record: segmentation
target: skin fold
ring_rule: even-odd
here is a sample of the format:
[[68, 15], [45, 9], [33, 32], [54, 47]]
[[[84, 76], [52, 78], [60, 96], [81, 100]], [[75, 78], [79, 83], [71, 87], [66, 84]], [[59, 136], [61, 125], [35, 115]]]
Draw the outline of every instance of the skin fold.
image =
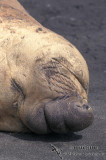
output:
[[27, 13], [24, 8], [20, 5], [18, 1], [14, 0], [0, 0], [0, 130], [2, 131], [23, 132], [27, 132], [31, 131], [40, 134], [46, 134], [51, 132], [62, 133], [66, 133], [70, 131], [79, 131], [89, 126], [93, 121], [93, 112], [87, 101], [89, 84], [89, 75], [88, 68], [86, 62], [78, 50], [68, 41], [61, 36], [49, 30], [44, 27]]

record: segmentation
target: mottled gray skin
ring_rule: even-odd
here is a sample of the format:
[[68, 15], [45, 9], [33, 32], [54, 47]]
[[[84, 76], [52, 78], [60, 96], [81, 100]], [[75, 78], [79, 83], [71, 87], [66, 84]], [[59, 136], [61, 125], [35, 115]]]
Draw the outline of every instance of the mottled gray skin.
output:
[[0, 0], [0, 130], [2, 131], [23, 132], [27, 132], [32, 131], [39, 134], [46, 134], [51, 132], [62, 133], [66, 133], [70, 131], [78, 131], [83, 129], [87, 127], [92, 124], [93, 118], [93, 113], [92, 109], [88, 104], [87, 100], [89, 84], [89, 74], [86, 62], [78, 50], [69, 42], [62, 37], [45, 28], [30, 16], [19, 3], [15, 0]]

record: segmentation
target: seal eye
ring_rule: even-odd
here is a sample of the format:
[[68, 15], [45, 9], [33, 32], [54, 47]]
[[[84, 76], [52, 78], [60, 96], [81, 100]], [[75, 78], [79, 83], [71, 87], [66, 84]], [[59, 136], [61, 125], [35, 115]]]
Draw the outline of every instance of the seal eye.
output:
[[16, 90], [22, 95], [24, 100], [25, 100], [25, 95], [22, 88], [15, 80], [16, 79], [11, 79], [11, 83], [12, 87]]

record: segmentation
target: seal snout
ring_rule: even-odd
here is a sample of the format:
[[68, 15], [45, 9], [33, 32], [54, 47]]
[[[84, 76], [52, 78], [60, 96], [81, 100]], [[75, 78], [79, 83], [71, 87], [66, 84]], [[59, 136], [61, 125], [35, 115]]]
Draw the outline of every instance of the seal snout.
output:
[[87, 104], [83, 104], [82, 106], [80, 105], [76, 105], [77, 107], [81, 107], [86, 110], [88, 110], [92, 108]]
[[92, 124], [93, 120], [93, 112], [91, 107], [86, 103], [79, 101], [79, 99], [75, 100], [75, 98], [73, 101], [71, 97], [66, 98], [62, 97], [64, 98], [58, 98], [54, 100], [52, 100], [46, 103], [44, 103], [39, 107], [38, 111], [34, 113], [34, 109], [32, 113], [31, 111], [29, 115], [27, 118], [27, 125], [32, 131], [36, 133], [43, 134], [52, 132], [59, 133], [66, 133], [70, 131], [74, 132], [82, 130]]
[[79, 131], [84, 129], [90, 125], [92, 124], [93, 118], [93, 112], [91, 107], [87, 104], [82, 104], [82, 105], [77, 101], [71, 101], [71, 99], [62, 99], [60, 100], [56, 100], [55, 102], [53, 101], [49, 103], [45, 106], [45, 110], [46, 120], [47, 120], [50, 127], [53, 132], [61, 133], [65, 133], [69, 131]]

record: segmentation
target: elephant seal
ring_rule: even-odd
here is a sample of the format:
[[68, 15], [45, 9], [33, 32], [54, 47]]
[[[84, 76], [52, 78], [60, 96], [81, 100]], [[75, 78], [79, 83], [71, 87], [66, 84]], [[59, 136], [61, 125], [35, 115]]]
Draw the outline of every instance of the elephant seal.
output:
[[92, 109], [88, 104], [87, 100], [89, 83], [89, 77], [88, 68], [86, 62], [78, 50], [68, 41], [61, 36], [49, 30], [44, 27], [27, 13], [17, 0], [0, 0], [0, 131], [21, 132], [32, 132], [40, 134], [46, 134], [51, 132], [62, 133], [66, 133], [70, 131], [74, 132], [79, 131], [89, 126], [93, 121], [93, 113]]

